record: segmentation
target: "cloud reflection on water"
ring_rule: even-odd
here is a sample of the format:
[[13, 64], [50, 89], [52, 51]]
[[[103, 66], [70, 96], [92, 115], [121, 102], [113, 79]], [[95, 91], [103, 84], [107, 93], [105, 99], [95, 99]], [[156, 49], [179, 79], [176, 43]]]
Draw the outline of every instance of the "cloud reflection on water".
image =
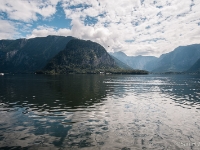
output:
[[[6, 87], [6, 91], [0, 93], [1, 106], [0, 107], [0, 126], [0, 143], [1, 147], [12, 146], [28, 147], [30, 149], [35, 147], [46, 148], [65, 148], [106, 149], [124, 149], [122, 148], [140, 149], [144, 148], [151, 149], [158, 149], [162, 148], [169, 149], [187, 149], [190, 147], [184, 147], [183, 143], [198, 142], [199, 136], [200, 122], [199, 107], [199, 92], [200, 94], [199, 83], [200, 79], [195, 76], [186, 76], [182, 75], [172, 76], [159, 76], [155, 75], [141, 76], [123, 76], [75, 75], [70, 76], [36, 76], [32, 77], [28, 76], [24, 77], [19, 76], [15, 78], [10, 77], [4, 80], [1, 85]], [[27, 81], [23, 85], [21, 81]], [[192, 149], [198, 149], [197, 145]], [[9, 96], [10, 91], [14, 94]]]

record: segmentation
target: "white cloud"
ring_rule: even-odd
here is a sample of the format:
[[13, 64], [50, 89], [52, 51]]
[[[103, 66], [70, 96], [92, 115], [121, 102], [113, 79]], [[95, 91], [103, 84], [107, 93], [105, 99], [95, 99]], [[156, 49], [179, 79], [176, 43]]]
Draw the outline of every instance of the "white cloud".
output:
[[[146, 55], [154, 55], [159, 56], [160, 54], [168, 52], [181, 45], [186, 45], [200, 43], [200, 39], [199, 35], [200, 27], [198, 24], [200, 21], [200, 0], [187, 0], [183, 1], [177, 0], [145, 0], [142, 2], [139, 0], [125, 0], [121, 1], [111, 0], [100, 0], [102, 1], [94, 0], [60, 0], [67, 18], [72, 19], [71, 25], [71, 29], [67, 28], [58, 29], [54, 27], [41, 26], [33, 30], [31, 34], [26, 37], [30, 38], [40, 36], [46, 36], [51, 34], [56, 35], [73, 36], [84, 39], [89, 39], [97, 42], [101, 44], [109, 51], [117, 51], [121, 50], [125, 52], [129, 55], [137, 55], [141, 54]], [[56, 5], [59, 0], [52, 0], [44, 1], [40, 0], [30, 1], [24, 1], [20, 0], [16, 2], [9, 0], [2, 0], [0, 10], [7, 13], [10, 19], [13, 19], [25, 21], [33, 21], [38, 19], [37, 13], [45, 18], [53, 15], [56, 11]], [[85, 21], [88, 16], [96, 19], [98, 21], [90, 25], [85, 25]], [[127, 41], [133, 41], [131, 42], [125, 42]]]
[[[81, 38], [85, 38], [93, 40], [99, 42], [107, 48], [106, 45], [110, 46], [109, 50], [124, 50], [127, 54], [131, 55], [140, 54], [153, 55], [159, 55], [165, 52], [168, 52], [181, 45], [184, 45], [198, 43], [200, 42], [197, 34], [199, 30], [198, 21], [200, 21], [200, 13], [197, 9], [199, 5], [199, 0], [195, 0], [192, 10], [191, 9], [192, 0], [187, 0], [183, 2], [178, 0], [169, 1], [165, 0], [161, 1], [146, 0], [142, 3], [138, 0], [131, 0], [117, 1], [111, 0], [107, 1], [105, 0], [99, 1], [99, 5], [96, 1], [81, 0], [83, 1], [73, 0], [73, 2], [69, 2], [68, 0], [63, 0], [63, 5], [66, 13], [66, 17], [70, 18], [77, 21], [78, 17], [83, 19], [86, 15], [93, 17], [98, 16], [98, 21], [94, 26], [90, 27], [82, 25], [77, 27], [75, 24], [73, 30], [81, 34], [72, 34]], [[70, 6], [80, 6], [82, 5], [92, 6], [87, 8], [81, 9], [80, 7], [76, 9], [71, 9]], [[133, 42], [126, 43], [125, 40], [133, 40]], [[101, 29], [101, 32], [98, 32], [97, 28]], [[99, 16], [98, 15], [104, 14], [104, 16]], [[106, 28], [105, 26], [106, 22], [107, 24]], [[72, 22], [72, 24], [76, 22]]]
[[31, 35], [27, 35], [27, 38], [44, 37], [50, 35], [57, 35], [57, 31], [56, 33], [55, 28], [46, 26], [38, 26], [37, 29], [35, 29], [33, 30]]
[[56, 6], [59, 0], [33, 0], [14, 0], [16, 1], [10, 0], [1, 0], [0, 11], [1, 13], [1, 11], [6, 13], [9, 19], [18, 20], [26, 22], [35, 21], [39, 18], [38, 17], [37, 15], [40, 15], [46, 18], [52, 16], [56, 11]]
[[10, 21], [4, 20], [0, 20], [0, 39], [12, 39], [14, 37], [18, 34], [20, 33], [16, 32], [16, 28], [15, 27]]

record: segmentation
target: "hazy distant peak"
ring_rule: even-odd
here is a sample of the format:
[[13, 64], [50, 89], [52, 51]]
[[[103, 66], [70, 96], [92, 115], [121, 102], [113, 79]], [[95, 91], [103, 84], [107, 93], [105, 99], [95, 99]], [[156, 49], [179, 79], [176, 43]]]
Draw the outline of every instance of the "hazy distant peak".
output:
[[127, 56], [124, 52], [120, 51], [116, 52], [116, 53]]
[[124, 52], [120, 51], [116, 52], [110, 53], [111, 55], [116, 56], [127, 57], [127, 56]]

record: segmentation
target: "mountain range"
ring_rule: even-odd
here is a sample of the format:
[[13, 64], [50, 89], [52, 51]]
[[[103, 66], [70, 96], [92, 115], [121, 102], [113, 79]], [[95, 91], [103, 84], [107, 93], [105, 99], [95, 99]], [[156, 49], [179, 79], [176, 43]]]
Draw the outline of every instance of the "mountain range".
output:
[[5, 40], [0, 40], [0, 72], [11, 73], [33, 73], [37, 72], [44, 73], [56, 74], [73, 73], [95, 73], [103, 71], [108, 71], [114, 73], [148, 73], [140, 70], [146, 70], [150, 72], [199, 72], [200, 50], [200, 44], [196, 44], [185, 46], [181, 46], [168, 53], [162, 55], [158, 58], [153, 56], [128, 56], [122, 52], [116, 52], [108, 54], [105, 48], [99, 44], [91, 41], [87, 41], [78, 39], [70, 36], [69, 37], [59, 36], [49, 36], [45, 37], [40, 37], [29, 39]]
[[130, 74], [147, 74], [147, 71], [134, 70], [130, 67], [123, 63], [119, 60], [113, 57], [108, 54], [104, 47], [97, 43], [90, 41], [81, 40], [73, 37], [55, 36], [48, 36], [46, 37], [39, 37], [31, 39], [4, 40], [0, 40], [0, 72], [9, 73], [36, 73], [56, 74], [79, 73], [95, 73], [104, 72]]
[[161, 55], [159, 58], [151, 56], [128, 56], [122, 52], [109, 53], [126, 64], [135, 69], [143, 69], [152, 72], [160, 73], [167, 72], [185, 72], [189, 70], [197, 71], [198, 70], [193, 69], [189, 69], [197, 62], [200, 58], [200, 44], [192, 44], [194, 45], [182, 46], [181, 46], [168, 53]]

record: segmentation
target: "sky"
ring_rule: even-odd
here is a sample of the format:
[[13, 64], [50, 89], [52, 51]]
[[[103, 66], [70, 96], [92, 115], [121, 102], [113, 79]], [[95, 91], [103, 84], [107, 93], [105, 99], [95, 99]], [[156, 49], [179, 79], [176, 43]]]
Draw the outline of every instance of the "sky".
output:
[[118, 0], [0, 0], [0, 39], [12, 39], [27, 38], [44, 37], [49, 35], [72, 36], [86, 40], [91, 40], [100, 44], [105, 47], [108, 52], [113, 52], [122, 51], [130, 56], [143, 55], [159, 56], [164, 53], [167, 53], [177, 48], [175, 47], [193, 44], [200, 44], [200, 0]]

